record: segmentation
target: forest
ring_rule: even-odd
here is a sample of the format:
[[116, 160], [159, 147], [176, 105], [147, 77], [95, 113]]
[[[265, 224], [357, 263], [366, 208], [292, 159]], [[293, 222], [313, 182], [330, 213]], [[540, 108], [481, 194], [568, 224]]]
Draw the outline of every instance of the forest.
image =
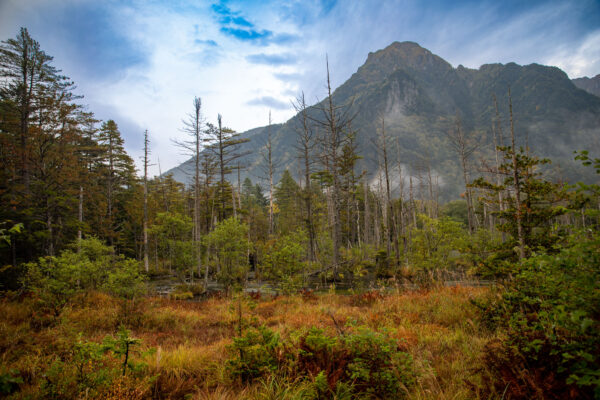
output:
[[[149, 177], [153, 131], [145, 131], [143, 167], [139, 172], [127, 151], [116, 120], [99, 121], [85, 105], [75, 83], [61, 71], [24, 27], [15, 37], [1, 41], [0, 59], [0, 395], [12, 399], [451, 399], [600, 399], [600, 185], [593, 182], [560, 182], [545, 175], [551, 160], [536, 155], [536, 149], [520, 145], [508, 86], [508, 105], [499, 108], [493, 92], [488, 99], [496, 114], [489, 123], [493, 134], [486, 142], [462, 125], [460, 115], [453, 116], [444, 139], [462, 174], [461, 198], [442, 203], [438, 195], [441, 183], [428, 169], [418, 178], [403, 171], [400, 146], [387, 132], [384, 115], [377, 116], [377, 171], [362, 170], [350, 104], [335, 103], [328, 72], [323, 78], [329, 96], [316, 106], [308, 105], [302, 93], [293, 102], [297, 112], [294, 149], [299, 165], [295, 171], [280, 170], [269, 133], [262, 149], [262, 177], [241, 179], [243, 153], [239, 146], [251, 139], [231, 130], [220, 114], [214, 121], [204, 115], [201, 97], [191, 98], [175, 145], [194, 162], [188, 183], [177, 182], [170, 174]], [[573, 156], [583, 173], [600, 175], [600, 159], [589, 149], [573, 148]]]

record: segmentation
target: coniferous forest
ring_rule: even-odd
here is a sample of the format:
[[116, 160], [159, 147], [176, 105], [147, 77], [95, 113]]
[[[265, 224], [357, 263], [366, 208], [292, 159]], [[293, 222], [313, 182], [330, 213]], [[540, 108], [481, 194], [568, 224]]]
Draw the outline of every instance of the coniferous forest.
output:
[[[141, 169], [126, 151], [118, 120], [99, 121], [73, 83], [24, 27], [14, 37], [2, 39], [0, 53], [0, 395], [16, 399], [600, 399], [600, 156], [594, 148], [571, 147], [569, 156], [583, 180], [566, 181], [552, 174], [552, 163], [518, 129], [519, 102], [514, 103], [510, 85], [500, 86], [486, 98], [488, 135], [481, 135], [457, 112], [446, 120], [440, 140], [457, 179], [451, 182], [459, 196], [440, 195], [444, 187], [425, 153], [418, 164], [402, 157], [408, 149], [388, 127], [384, 110], [357, 117], [363, 100], [348, 103], [334, 93], [328, 64], [318, 65], [328, 96], [312, 106], [302, 93], [293, 100], [296, 113], [286, 138], [292, 166], [281, 163], [278, 128], [269, 121], [262, 133], [257, 165], [248, 165], [248, 146], [255, 138], [228, 128], [226, 117], [205, 115], [203, 97], [190, 98], [174, 145], [189, 158], [184, 181], [168, 173], [151, 176], [153, 130], [145, 131]], [[368, 152], [363, 146], [356, 120], [370, 118], [373, 128]]]

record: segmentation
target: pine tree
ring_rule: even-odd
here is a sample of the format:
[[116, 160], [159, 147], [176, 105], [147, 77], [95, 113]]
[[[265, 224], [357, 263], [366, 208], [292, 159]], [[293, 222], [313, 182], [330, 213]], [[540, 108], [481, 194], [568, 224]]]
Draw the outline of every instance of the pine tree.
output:
[[135, 168], [132, 160], [127, 154], [124, 148], [124, 142], [119, 131], [117, 124], [112, 120], [108, 120], [102, 124], [98, 137], [98, 141], [103, 151], [101, 156], [102, 160], [102, 178], [105, 183], [106, 193], [106, 220], [104, 224], [103, 236], [107, 239], [110, 245], [113, 247], [119, 235], [120, 224], [117, 206], [123, 205], [118, 203], [118, 195], [134, 183], [135, 179]]
[[299, 198], [300, 188], [287, 169], [286, 168], [278, 184], [276, 185], [273, 196], [277, 207], [277, 230], [279, 234], [286, 234], [296, 230], [300, 225], [300, 209]]
[[37, 110], [39, 102], [35, 103], [42, 91], [52, 84], [64, 79], [56, 68], [51, 65], [52, 57], [41, 50], [39, 43], [30, 36], [26, 28], [21, 28], [16, 38], [3, 41], [0, 47], [0, 77], [6, 80], [7, 84], [0, 89], [0, 96], [4, 99], [11, 100], [4, 104], [13, 108], [18, 117], [18, 146], [18, 150], [20, 158], [20, 172], [22, 183], [26, 192], [29, 191], [30, 178], [29, 155], [29, 145], [30, 135], [29, 128], [32, 116]]

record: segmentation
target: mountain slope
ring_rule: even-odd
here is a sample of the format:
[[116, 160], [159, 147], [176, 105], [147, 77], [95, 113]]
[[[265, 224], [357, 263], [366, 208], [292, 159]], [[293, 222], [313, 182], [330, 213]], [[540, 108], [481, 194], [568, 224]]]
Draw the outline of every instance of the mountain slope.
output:
[[[528, 145], [538, 155], [552, 158], [554, 172], [561, 178], [580, 178], [582, 171], [572, 160], [572, 150], [587, 149], [594, 151], [595, 141], [600, 135], [600, 98], [578, 89], [561, 69], [534, 64], [522, 66], [513, 63], [483, 65], [479, 69], [453, 68], [449, 63], [413, 42], [395, 42], [386, 48], [369, 54], [365, 63], [333, 93], [333, 100], [337, 105], [348, 104], [355, 117], [352, 123], [361, 159], [357, 169], [368, 171], [370, 178], [374, 177], [378, 169], [378, 161], [374, 144], [381, 116], [385, 117], [386, 131], [391, 140], [392, 165], [399, 158], [404, 174], [411, 174], [417, 181], [424, 176], [424, 169], [428, 164], [440, 184], [440, 194], [443, 199], [456, 198], [463, 190], [458, 162], [444, 134], [454, 126], [456, 115], [460, 116], [463, 127], [479, 139], [482, 146], [472, 158], [474, 174], [481, 158], [490, 156], [493, 150], [490, 129], [495, 113], [493, 94], [497, 98], [505, 138], [508, 132], [508, 88], [511, 87], [516, 133], [519, 145]], [[298, 177], [297, 159], [294, 148], [299, 121], [296, 115], [284, 124], [272, 126], [273, 147], [280, 174], [287, 168]], [[242, 148], [252, 153], [244, 160], [248, 168], [245, 175], [256, 181], [261, 174], [261, 150], [266, 142], [266, 131], [264, 127], [245, 132], [252, 139]], [[318, 104], [309, 112], [318, 119]], [[190, 169], [192, 162], [182, 164], [180, 170]]]
[[599, 74], [592, 78], [585, 77], [573, 79], [572, 81], [577, 87], [586, 91], [596, 96], [600, 97], [600, 74]]

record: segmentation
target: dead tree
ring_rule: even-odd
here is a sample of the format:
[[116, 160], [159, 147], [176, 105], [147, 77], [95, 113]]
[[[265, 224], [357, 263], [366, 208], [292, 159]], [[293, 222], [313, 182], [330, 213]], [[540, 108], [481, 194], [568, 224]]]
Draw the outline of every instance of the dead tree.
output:
[[519, 245], [519, 258], [521, 259], [525, 258], [525, 245], [523, 223], [523, 216], [521, 200], [520, 183], [515, 141], [514, 119], [513, 117], [511, 92], [509, 86], [508, 92], [510, 121], [512, 154], [513, 174], [513, 184], [515, 192], [515, 201], [517, 210], [516, 220], [517, 218], [517, 230]]
[[379, 134], [378, 149], [380, 153], [384, 175], [385, 183], [385, 207], [387, 211], [384, 215], [386, 216], [385, 226], [387, 227], [386, 238], [388, 257], [391, 252], [390, 242], [393, 244], [396, 255], [395, 256], [397, 267], [400, 263], [400, 258], [399, 245], [396, 224], [396, 218], [391, 196], [391, 190], [389, 172], [387, 148], [389, 144], [386, 135], [384, 118], [382, 116], [381, 121], [381, 127]]
[[201, 275], [202, 265], [200, 242], [201, 235], [200, 218], [200, 157], [203, 141], [203, 129], [204, 121], [201, 110], [202, 106], [201, 98], [195, 97], [193, 103], [193, 112], [189, 114], [187, 119], [183, 121], [184, 126], [183, 131], [189, 134], [190, 139], [181, 141], [175, 139], [174, 143], [179, 147], [182, 148], [185, 153], [192, 156], [194, 161], [194, 177], [193, 222], [194, 226], [193, 231], [193, 238], [197, 255], [197, 266], [198, 274]]
[[463, 172], [463, 178], [466, 192], [465, 194], [467, 205], [467, 212], [469, 233], [473, 233], [475, 228], [475, 222], [474, 218], [471, 191], [469, 185], [468, 170], [468, 160], [475, 150], [479, 147], [479, 143], [474, 140], [473, 138], [466, 134], [462, 128], [460, 119], [457, 114], [454, 128], [445, 133], [451, 145], [457, 153]]
[[145, 130], [144, 137], [144, 179], [143, 214], [143, 235], [144, 257], [144, 267], [146, 272], [150, 271], [149, 270], [148, 247], [148, 170], [149, 162], [148, 158], [149, 152], [149, 143], [148, 130]]
[[339, 250], [341, 233], [340, 220], [340, 199], [339, 152], [344, 143], [345, 133], [353, 118], [350, 112], [352, 104], [340, 105], [334, 104], [332, 93], [328, 61], [326, 58], [327, 84], [327, 90], [328, 94], [327, 99], [315, 107], [320, 111], [320, 117], [310, 118], [319, 126], [323, 128], [323, 136], [320, 138], [322, 147], [322, 160], [331, 179], [330, 195], [331, 201], [331, 227], [333, 251], [332, 261], [333, 265], [334, 277], [337, 277], [337, 273], [340, 261]]
[[265, 150], [262, 154], [264, 163], [263, 165], [264, 175], [266, 175], [266, 180], [268, 181], [269, 189], [269, 235], [272, 235], [274, 232], [274, 204], [273, 187], [274, 189], [273, 179], [275, 166], [274, 166], [272, 150], [272, 141], [271, 128], [272, 122], [271, 115], [271, 111], [269, 111], [269, 114], [267, 130], [267, 139], [265, 145]]
[[217, 116], [217, 127], [209, 123], [205, 133], [206, 135], [207, 150], [213, 153], [217, 162], [220, 177], [219, 198], [219, 208], [218, 219], [221, 221], [226, 218], [227, 198], [225, 191], [226, 187], [226, 175], [233, 171], [233, 162], [250, 153], [248, 152], [239, 152], [239, 145], [248, 142], [249, 138], [242, 138], [239, 133], [223, 126], [221, 113]]
[[315, 145], [313, 131], [307, 115], [307, 108], [303, 91], [293, 105], [299, 117], [300, 129], [296, 129], [297, 137], [296, 149], [299, 154], [299, 158], [302, 162], [305, 183], [304, 192], [304, 200], [306, 211], [306, 225], [309, 238], [309, 261], [316, 261], [316, 237], [313, 219], [313, 206], [312, 202], [313, 196], [311, 182], [311, 169], [313, 162], [312, 155]]

